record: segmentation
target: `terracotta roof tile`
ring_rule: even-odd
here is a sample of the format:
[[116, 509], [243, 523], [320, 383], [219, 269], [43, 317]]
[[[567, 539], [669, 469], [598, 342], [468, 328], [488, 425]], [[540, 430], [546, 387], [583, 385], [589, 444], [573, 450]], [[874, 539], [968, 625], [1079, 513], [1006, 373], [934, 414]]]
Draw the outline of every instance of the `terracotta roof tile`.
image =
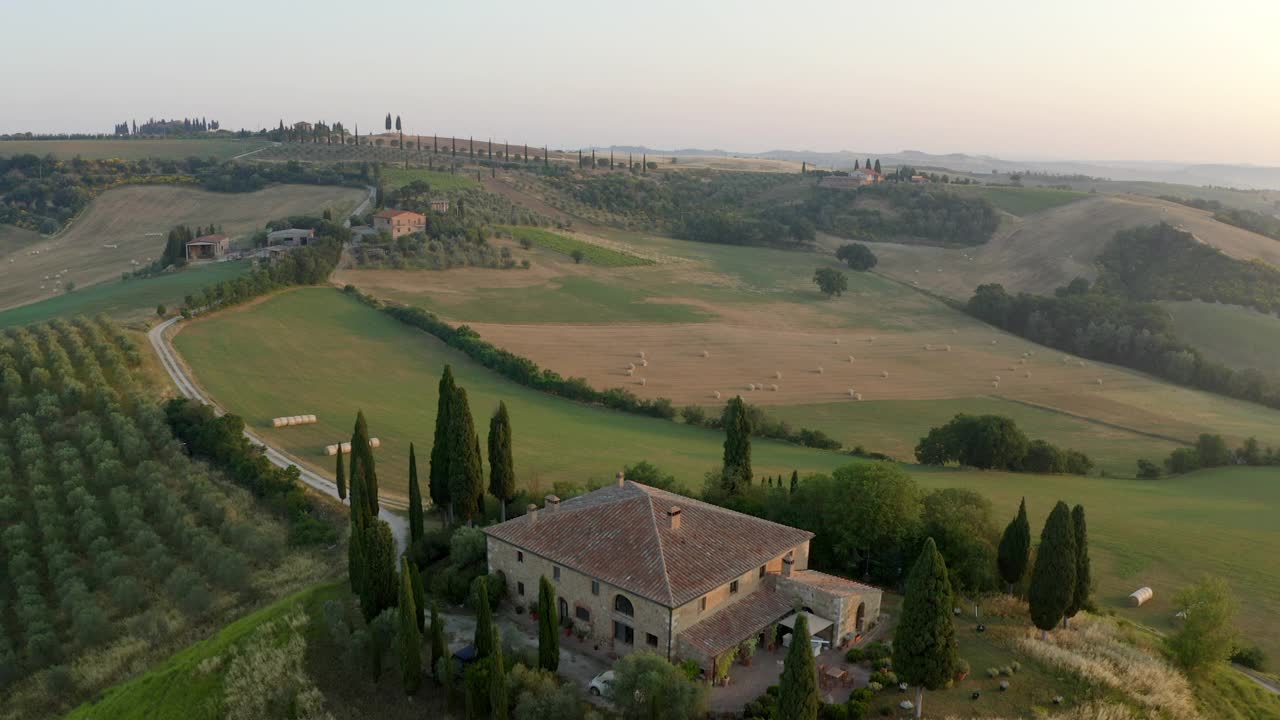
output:
[[864, 594], [870, 592], [881, 592], [877, 588], [844, 578], [811, 570], [796, 570], [791, 573], [789, 579], [831, 594], [841, 595]]
[[[613, 485], [560, 503], [558, 510], [539, 509], [536, 523], [527, 515], [484, 529], [488, 535], [668, 607], [678, 607], [762, 565], [812, 538], [812, 533], [757, 518], [629, 481], [621, 486]], [[672, 531], [667, 514], [672, 505], [681, 507], [681, 527]]]
[[772, 589], [762, 588], [697, 623], [678, 635], [680, 639], [692, 648], [709, 656], [715, 656], [754, 635], [768, 624], [777, 621], [793, 609], [790, 599]]

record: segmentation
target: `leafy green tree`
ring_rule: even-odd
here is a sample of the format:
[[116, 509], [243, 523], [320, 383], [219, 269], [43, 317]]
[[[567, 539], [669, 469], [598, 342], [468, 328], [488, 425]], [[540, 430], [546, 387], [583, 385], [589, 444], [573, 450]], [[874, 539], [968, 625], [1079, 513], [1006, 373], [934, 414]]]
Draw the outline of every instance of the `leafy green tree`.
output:
[[558, 612], [554, 597], [554, 588], [544, 575], [539, 579], [538, 614], [539, 667], [553, 673], [557, 671], [560, 657], [559, 648], [559, 625]]
[[723, 446], [723, 461], [721, 483], [721, 489], [730, 496], [737, 495], [744, 489], [751, 486], [753, 479], [751, 444], [750, 437], [753, 429], [750, 416], [745, 403], [740, 396], [736, 396], [726, 404], [722, 422], [726, 436]]
[[473, 637], [473, 643], [476, 649], [478, 660], [490, 657], [493, 652], [493, 633], [492, 614], [488, 596], [487, 578], [482, 575], [477, 577], [473, 587], [473, 599], [477, 615], [475, 631]]
[[491, 720], [507, 720], [510, 716], [507, 689], [507, 679], [499, 630], [494, 627], [492, 639], [493, 654], [489, 659], [489, 703]]
[[430, 622], [430, 655], [432, 668], [438, 682], [444, 682], [448, 679], [441, 677], [440, 668], [440, 662], [448, 663], [447, 652], [447, 646], [444, 634], [444, 624], [440, 617], [439, 608], [437, 604], [433, 602], [431, 607]]
[[971, 594], [985, 593], [996, 586], [996, 579], [992, 570], [995, 566], [997, 532], [991, 520], [992, 509], [990, 501], [982, 495], [971, 490], [959, 488], [946, 488], [930, 492], [923, 497], [921, 520], [923, 536], [933, 539], [946, 563], [952, 588], [958, 593]]
[[784, 667], [779, 684], [777, 716], [780, 720], [816, 720], [821, 702], [817, 681], [817, 676], [806, 615], [802, 613], [796, 617], [791, 643], [784, 661]]
[[339, 498], [345, 500], [348, 494], [345, 476], [345, 464], [340, 444], [336, 457], [336, 468], [335, 472], [336, 478], [336, 486]]
[[677, 487], [678, 482], [675, 476], [646, 461], [641, 461], [635, 464], [624, 467], [623, 472], [626, 479], [641, 484], [665, 490], [673, 490]]
[[420, 686], [422, 670], [420, 626], [412, 580], [411, 565], [406, 555], [401, 558], [401, 577], [399, 601], [399, 630], [398, 635], [403, 688], [408, 695], [414, 695]]
[[866, 245], [859, 243], [851, 243], [841, 246], [836, 252], [836, 257], [844, 262], [852, 269], [858, 271], [867, 271], [877, 266], [878, 260], [872, 251]]
[[412, 542], [418, 542], [424, 537], [424, 523], [422, 499], [418, 477], [415, 448], [411, 442], [409, 454], [409, 505], [410, 537]]
[[1162, 476], [1161, 468], [1154, 463], [1144, 458], [1137, 460], [1137, 479], [1158, 479]]
[[450, 465], [451, 457], [449, 450], [451, 443], [450, 434], [454, 415], [453, 404], [456, 394], [456, 386], [450, 365], [446, 364], [438, 384], [438, 400], [433, 443], [430, 459], [429, 476], [429, 494], [434, 505], [449, 514], [449, 521], [452, 522], [450, 487]]
[[1080, 611], [1089, 608], [1092, 588], [1091, 565], [1088, 550], [1088, 542], [1085, 511], [1082, 505], [1077, 504], [1072, 510], [1072, 522], [1075, 540], [1076, 566], [1075, 584], [1072, 601], [1064, 613], [1066, 621], [1076, 615]]
[[954, 596], [946, 565], [932, 538], [928, 538], [908, 577], [899, 624], [895, 631], [893, 647], [893, 667], [902, 681], [916, 686], [915, 717], [921, 718], [924, 690], [939, 690], [954, 679], [958, 657], [952, 613]]
[[705, 716], [707, 709], [705, 686], [690, 679], [679, 669], [662, 657], [650, 652], [633, 652], [622, 658], [614, 667], [614, 680], [605, 694], [622, 720], [699, 720]]
[[1065, 612], [1072, 603], [1076, 590], [1076, 558], [1075, 537], [1070, 510], [1064, 502], [1058, 501], [1046, 521], [1037, 550], [1028, 596], [1031, 616], [1034, 623], [1042, 632], [1042, 638], [1062, 621]]
[[841, 296], [848, 288], [847, 276], [842, 272], [833, 268], [819, 268], [814, 271], [813, 281], [819, 288], [821, 292], [829, 298], [835, 296]]
[[1237, 635], [1234, 625], [1237, 604], [1226, 581], [1221, 578], [1206, 576], [1197, 583], [1179, 590], [1174, 597], [1174, 605], [1184, 613], [1180, 628], [1168, 638], [1167, 645], [1176, 662], [1188, 672], [1196, 673], [1214, 664], [1227, 660], [1231, 654]]
[[499, 501], [501, 521], [506, 521], [506, 509], [516, 492], [512, 447], [512, 434], [509, 415], [505, 403], [500, 401], [499, 407], [490, 421], [488, 440], [488, 454], [490, 466], [489, 491]]
[[585, 253], [580, 249], [576, 248], [570, 252], [570, 257], [574, 260], [575, 264], [580, 264], [585, 258]]
[[1233, 455], [1221, 435], [1204, 433], [1200, 435], [1196, 443], [1196, 450], [1201, 466], [1206, 467], [1219, 467], [1232, 463]]
[[465, 389], [459, 387], [452, 402], [453, 421], [448, 432], [449, 474], [449, 493], [455, 515], [469, 525], [480, 508], [484, 490], [482, 461], [479, 449], [479, 444]]
[[1001, 577], [1007, 585], [1008, 593], [1012, 596], [1014, 587], [1021, 582], [1026, 571], [1030, 553], [1030, 529], [1024, 496], [1021, 501], [1018, 513], [1005, 529], [998, 546], [997, 565]]
[[167, 313], [167, 307], [162, 303], [156, 305], [156, 315], [162, 319]]

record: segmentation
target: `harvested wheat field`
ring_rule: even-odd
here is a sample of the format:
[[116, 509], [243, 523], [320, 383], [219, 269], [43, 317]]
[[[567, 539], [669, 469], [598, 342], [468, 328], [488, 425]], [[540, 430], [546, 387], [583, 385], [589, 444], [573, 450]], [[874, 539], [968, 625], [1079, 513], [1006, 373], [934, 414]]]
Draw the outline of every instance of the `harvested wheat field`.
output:
[[1093, 261], [1118, 230], [1165, 222], [1193, 233], [1200, 240], [1238, 259], [1260, 259], [1280, 266], [1280, 242], [1212, 219], [1211, 213], [1143, 195], [1096, 196], [1018, 218], [1008, 215], [994, 238], [980, 247], [956, 249], [877, 242], [873, 247], [880, 261], [878, 270], [893, 277], [948, 296], [967, 299], [978, 284], [998, 282], [1011, 291], [1024, 291], [1045, 294], [1079, 276], [1092, 279], [1097, 275]]
[[63, 294], [69, 281], [81, 288], [120, 277], [122, 273], [139, 269], [161, 256], [168, 230], [176, 224], [202, 225], [217, 224], [232, 238], [261, 227], [271, 219], [306, 213], [318, 213], [328, 206], [334, 208], [339, 217], [354, 208], [364, 195], [362, 189], [293, 185], [283, 185], [251, 193], [216, 193], [174, 186], [126, 186], [103, 193], [67, 229], [49, 239], [16, 249], [0, 257], [0, 310]]

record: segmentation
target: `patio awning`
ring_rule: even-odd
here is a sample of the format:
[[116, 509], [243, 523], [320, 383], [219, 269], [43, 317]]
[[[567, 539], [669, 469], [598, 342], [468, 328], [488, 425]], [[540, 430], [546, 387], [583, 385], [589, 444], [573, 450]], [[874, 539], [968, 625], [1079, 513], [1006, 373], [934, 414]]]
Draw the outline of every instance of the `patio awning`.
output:
[[835, 624], [832, 621], [810, 613], [804, 612], [800, 612], [782, 619], [778, 624], [793, 630], [798, 617], [802, 615], [806, 616], [808, 625], [808, 630], [811, 636], [815, 635]]
[[679, 635], [680, 640], [696, 652], [710, 658], [738, 645], [749, 637], [757, 634], [791, 609], [790, 599], [774, 591], [761, 589], [715, 613], [711, 617], [696, 623]]

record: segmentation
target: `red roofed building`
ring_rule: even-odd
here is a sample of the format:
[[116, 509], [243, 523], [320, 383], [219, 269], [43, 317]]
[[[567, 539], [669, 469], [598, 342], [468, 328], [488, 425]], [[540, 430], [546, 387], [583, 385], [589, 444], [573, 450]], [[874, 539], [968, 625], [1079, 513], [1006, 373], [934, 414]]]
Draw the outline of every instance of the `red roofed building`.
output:
[[426, 217], [421, 214], [406, 210], [392, 209], [384, 209], [373, 216], [375, 231], [386, 232], [394, 239], [409, 233], [425, 231], [426, 225]]
[[812, 635], [835, 645], [849, 641], [879, 618], [880, 590], [807, 569], [811, 533], [629, 481], [620, 476], [615, 484], [563, 502], [550, 494], [541, 510], [532, 505], [526, 515], [486, 528], [489, 572], [504, 574], [512, 602], [532, 607], [537, 601], [539, 578], [546, 577], [555, 589], [560, 620], [617, 655], [646, 649], [669, 658], [696, 659], [710, 675], [716, 658], [777, 624], [787, 628], [799, 608], [809, 612]]
[[211, 260], [223, 257], [229, 248], [229, 238], [223, 234], [213, 234], [201, 236], [187, 242], [185, 248], [187, 260]]

